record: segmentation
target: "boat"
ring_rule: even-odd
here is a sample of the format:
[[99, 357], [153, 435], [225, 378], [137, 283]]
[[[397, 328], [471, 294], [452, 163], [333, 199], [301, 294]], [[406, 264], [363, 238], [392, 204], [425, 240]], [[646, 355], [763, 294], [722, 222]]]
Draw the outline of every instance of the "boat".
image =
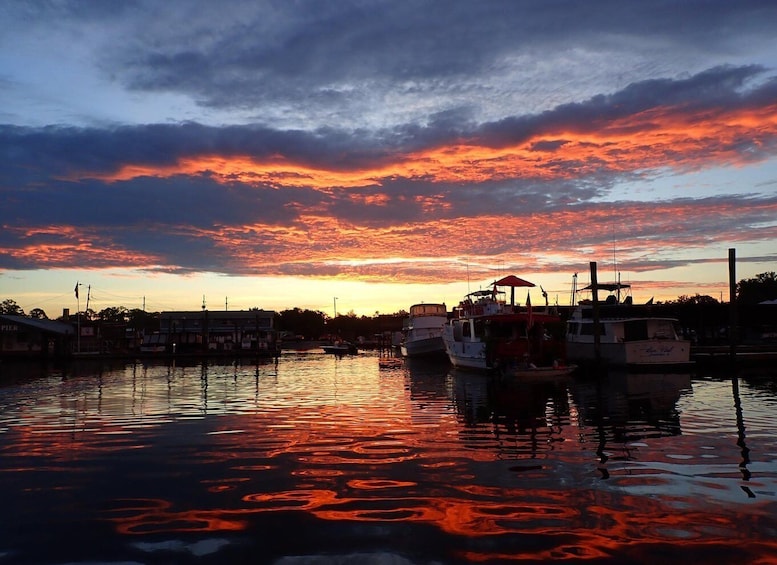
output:
[[573, 374], [577, 369], [577, 365], [573, 364], [565, 364], [561, 362], [556, 362], [552, 365], [539, 367], [535, 366], [531, 363], [503, 363], [499, 368], [499, 376], [512, 378], [529, 379], [535, 378], [544, 379], [564, 377]]
[[[443, 342], [450, 361], [455, 367], [483, 371], [497, 371], [508, 376], [522, 377], [529, 372], [533, 374], [556, 374], [560, 371], [572, 371], [575, 367], [567, 367], [564, 354], [563, 323], [558, 313], [546, 305], [544, 309], [533, 309], [528, 292], [526, 306], [515, 306], [514, 293], [515, 287], [534, 287], [534, 284], [511, 275], [492, 283], [492, 289], [472, 292], [454, 309], [453, 316], [446, 325], [443, 332]], [[503, 286], [511, 286], [511, 299], [509, 304], [498, 295], [504, 293], [498, 289]]]
[[[599, 283], [596, 288], [610, 293], [603, 302], [598, 303], [599, 321], [599, 360], [607, 365], [627, 367], [634, 369], [647, 368], [687, 368], [691, 363], [690, 355], [691, 341], [681, 338], [677, 330], [678, 319], [655, 315], [651, 308], [652, 299], [643, 305], [633, 303], [629, 284], [618, 283]], [[597, 361], [596, 341], [594, 317], [594, 304], [592, 300], [583, 300], [576, 306], [567, 322], [566, 342], [568, 359], [581, 363], [592, 363]], [[581, 289], [581, 291], [593, 291], [593, 285]]]
[[357, 346], [350, 342], [342, 340], [344, 341], [337, 341], [333, 343], [320, 346], [326, 354], [327, 353], [341, 356], [357, 354], [358, 350]]
[[425, 304], [415, 304], [410, 307], [409, 317], [405, 320], [400, 347], [402, 357], [445, 356], [445, 348], [442, 337], [443, 329], [447, 321], [447, 308], [445, 304]]

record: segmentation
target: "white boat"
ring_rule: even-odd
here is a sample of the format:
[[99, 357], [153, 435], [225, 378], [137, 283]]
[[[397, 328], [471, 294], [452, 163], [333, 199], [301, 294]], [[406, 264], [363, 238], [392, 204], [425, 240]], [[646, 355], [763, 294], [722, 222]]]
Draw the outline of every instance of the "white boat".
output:
[[[534, 284], [510, 275], [492, 284], [494, 289], [478, 291], [468, 294], [454, 311], [452, 319], [445, 326], [443, 336], [446, 352], [452, 364], [456, 367], [485, 371], [498, 370], [514, 371], [516, 376], [520, 376], [514, 369], [523, 366], [535, 373], [537, 368], [551, 368], [565, 365], [562, 319], [546, 307], [540, 311], [533, 311], [528, 294], [526, 307], [515, 306], [514, 301], [514, 288], [520, 286], [530, 287]], [[510, 305], [499, 298], [498, 286], [512, 286]]]
[[327, 353], [341, 356], [348, 355], [357, 354], [358, 350], [357, 346], [352, 343], [345, 341], [338, 341], [331, 344], [320, 346], [326, 354]]
[[445, 348], [442, 337], [443, 329], [447, 321], [447, 305], [443, 304], [416, 304], [410, 307], [409, 317], [404, 323], [402, 340], [400, 344], [400, 352], [403, 357], [416, 357], [440, 355], [445, 356]]
[[[600, 360], [607, 365], [636, 368], [681, 367], [690, 365], [690, 341], [681, 338], [677, 331], [677, 319], [654, 314], [649, 305], [635, 305], [629, 293], [630, 285], [619, 283], [598, 284], [597, 289], [611, 292], [604, 302], [599, 303], [599, 350]], [[594, 307], [591, 301], [587, 300], [580, 303], [567, 321], [567, 357], [574, 362], [589, 363], [596, 361]], [[593, 290], [590, 286], [580, 290], [585, 291]]]

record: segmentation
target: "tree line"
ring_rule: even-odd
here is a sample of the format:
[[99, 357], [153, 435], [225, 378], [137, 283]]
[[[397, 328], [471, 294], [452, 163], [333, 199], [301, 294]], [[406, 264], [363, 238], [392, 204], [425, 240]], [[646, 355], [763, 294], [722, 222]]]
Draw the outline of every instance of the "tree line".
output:
[[[374, 316], [357, 316], [352, 312], [341, 314], [333, 318], [318, 310], [301, 309], [296, 307], [275, 313], [274, 326], [277, 330], [308, 339], [316, 339], [327, 334], [339, 335], [352, 339], [358, 336], [369, 336], [386, 331], [396, 331], [402, 328], [402, 320], [409, 314], [404, 310], [388, 315], [382, 315], [376, 312]], [[88, 309], [80, 313], [81, 321], [120, 325], [149, 333], [159, 329], [160, 312], [150, 312], [140, 309], [129, 309], [122, 306], [105, 308], [99, 311]], [[12, 299], [4, 299], [0, 305], [0, 314], [14, 315], [43, 320], [50, 319], [42, 308], [32, 308], [28, 314]], [[78, 314], [71, 314], [67, 320], [61, 316], [56, 320], [69, 322], [76, 321]]]
[[[395, 331], [401, 329], [401, 320], [409, 314], [403, 310], [392, 314], [382, 315], [376, 312], [374, 316], [357, 316], [352, 312], [332, 318], [325, 313], [317, 310], [301, 309], [296, 307], [277, 312], [274, 319], [276, 329], [314, 340], [325, 334], [336, 334], [346, 336], [368, 336], [385, 331]], [[82, 320], [99, 322], [109, 324], [122, 324], [137, 330], [153, 331], [159, 328], [159, 312], [150, 312], [140, 309], [129, 309], [122, 306], [106, 308], [97, 312], [91, 309], [81, 313]], [[772, 271], [759, 274], [754, 277], [740, 280], [736, 286], [736, 299], [738, 305], [756, 305], [765, 301], [777, 299], [777, 272]], [[698, 294], [692, 295], [681, 295], [676, 300], [660, 301], [655, 304], [682, 309], [695, 306], [711, 306], [724, 304], [712, 296]], [[44, 310], [40, 308], [33, 308], [27, 315], [13, 299], [7, 298], [0, 303], [0, 314], [24, 316], [35, 319], [49, 319]]]

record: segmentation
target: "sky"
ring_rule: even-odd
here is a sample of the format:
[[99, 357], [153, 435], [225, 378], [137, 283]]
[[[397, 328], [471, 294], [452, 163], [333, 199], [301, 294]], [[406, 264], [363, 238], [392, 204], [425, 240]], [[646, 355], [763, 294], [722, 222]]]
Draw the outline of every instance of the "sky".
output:
[[533, 282], [532, 304], [541, 303], [540, 285], [552, 303], [570, 304], [576, 272], [578, 288], [590, 281], [590, 264], [596, 262], [598, 280], [631, 283], [635, 302], [701, 294], [728, 301], [728, 249], [735, 249], [737, 281], [777, 269], [777, 3], [769, 1], [406, 0], [355, 0], [199, 1], [5, 0], [0, 5], [0, 299], [12, 299], [27, 312], [40, 307], [52, 318], [69, 309], [121, 307], [163, 310], [304, 308], [335, 314], [393, 313], [421, 302], [444, 302], [449, 306], [509, 273]]

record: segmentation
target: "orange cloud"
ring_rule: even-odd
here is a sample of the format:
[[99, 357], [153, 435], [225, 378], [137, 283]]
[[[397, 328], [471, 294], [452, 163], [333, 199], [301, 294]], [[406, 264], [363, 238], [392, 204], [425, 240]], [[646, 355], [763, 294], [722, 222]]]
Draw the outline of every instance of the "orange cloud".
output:
[[2, 226], [5, 231], [15, 233], [22, 246], [0, 248], [0, 252], [14, 259], [27, 263], [33, 263], [39, 268], [71, 267], [77, 263], [87, 268], [95, 266], [129, 266], [154, 264], [159, 258], [149, 254], [131, 250], [116, 244], [103, 232], [94, 228], [81, 228], [65, 225], [29, 228], [25, 227]]
[[[474, 183], [517, 178], [562, 179], [592, 173], [603, 169], [622, 172], [667, 167], [686, 169], [700, 167], [709, 162], [741, 164], [749, 158], [739, 147], [745, 142], [757, 146], [777, 135], [777, 104], [757, 109], [750, 108], [729, 112], [710, 110], [693, 114], [682, 108], [661, 107], [599, 125], [583, 132], [577, 127], [549, 129], [515, 144], [496, 147], [475, 141], [463, 141], [398, 157], [393, 163], [352, 170], [317, 168], [295, 162], [281, 155], [258, 160], [246, 155], [229, 157], [202, 155], [183, 158], [173, 165], [160, 166], [128, 164], [109, 174], [78, 173], [75, 178], [95, 178], [109, 182], [122, 181], [144, 176], [167, 177], [178, 175], [211, 175], [220, 182], [238, 182], [276, 187], [312, 187], [323, 191], [379, 185], [386, 179], [406, 178], [449, 183]], [[544, 145], [553, 146], [553, 150], [537, 150]], [[380, 197], [372, 197], [371, 203], [380, 202]]]

